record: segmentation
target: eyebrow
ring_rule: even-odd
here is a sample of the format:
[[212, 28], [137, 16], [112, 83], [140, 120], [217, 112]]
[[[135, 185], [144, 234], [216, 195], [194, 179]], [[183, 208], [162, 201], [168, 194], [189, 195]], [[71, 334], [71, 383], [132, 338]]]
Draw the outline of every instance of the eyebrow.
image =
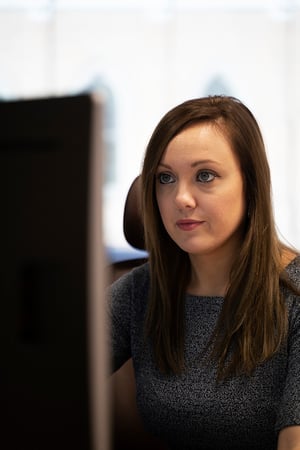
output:
[[[194, 162], [190, 165], [193, 168], [199, 166], [197, 165], [210, 164], [214, 164], [221, 165], [218, 162], [210, 159], [206, 159], [202, 160], [198, 160]], [[172, 169], [173, 168], [169, 165], [164, 163], [159, 163], [158, 167], [159, 166], [162, 166], [168, 169]]]

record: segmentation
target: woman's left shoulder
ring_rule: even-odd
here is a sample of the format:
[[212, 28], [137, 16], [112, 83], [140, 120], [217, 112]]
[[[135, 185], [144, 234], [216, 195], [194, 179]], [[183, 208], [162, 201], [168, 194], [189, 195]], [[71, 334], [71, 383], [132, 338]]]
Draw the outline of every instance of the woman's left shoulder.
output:
[[288, 276], [289, 281], [293, 286], [285, 289], [284, 290], [284, 295], [288, 309], [289, 313], [289, 317], [290, 325], [292, 324], [297, 325], [298, 329], [300, 326], [300, 256], [298, 255], [293, 258], [286, 267], [286, 271]]
[[292, 282], [300, 292], [300, 255], [296, 255], [290, 261], [287, 265], [286, 267], [286, 271], [289, 277]]

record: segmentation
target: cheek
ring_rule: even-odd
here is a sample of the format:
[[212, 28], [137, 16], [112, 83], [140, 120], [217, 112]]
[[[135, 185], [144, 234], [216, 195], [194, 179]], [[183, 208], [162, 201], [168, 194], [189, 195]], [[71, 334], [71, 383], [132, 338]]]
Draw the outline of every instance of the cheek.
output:
[[164, 198], [160, 198], [157, 202], [159, 211], [162, 219], [164, 223], [167, 221], [170, 216], [170, 202], [166, 201], [166, 199]]
[[243, 222], [245, 215], [245, 201], [243, 196], [236, 193], [233, 197], [228, 199], [227, 201], [225, 200], [223, 204], [220, 208], [220, 213], [222, 218], [224, 222], [228, 223], [228, 226], [232, 225], [233, 227], [238, 226]]
[[164, 197], [162, 198], [158, 196], [157, 198], [157, 202], [158, 208], [160, 214], [161, 220], [165, 228], [168, 233], [171, 231], [172, 227], [172, 214], [171, 201], [167, 199]]
[[208, 207], [212, 215], [221, 223], [234, 226], [239, 225], [243, 220], [245, 216], [246, 206], [243, 192], [241, 192], [239, 188], [235, 190], [231, 190], [221, 197], [210, 203]]
[[162, 197], [158, 195], [156, 195], [156, 199], [159, 212], [161, 217], [163, 217], [165, 214], [165, 203]]

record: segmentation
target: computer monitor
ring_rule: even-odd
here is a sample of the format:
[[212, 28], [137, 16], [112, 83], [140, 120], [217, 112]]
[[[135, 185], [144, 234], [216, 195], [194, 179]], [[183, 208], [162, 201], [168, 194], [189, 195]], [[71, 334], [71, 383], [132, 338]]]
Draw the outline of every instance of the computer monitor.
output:
[[102, 102], [93, 95], [74, 96], [0, 102], [0, 205], [1, 209], [0, 232], [1, 264], [0, 339], [0, 394], [1, 422], [0, 447], [12, 450], [106, 450], [110, 444], [107, 417], [106, 360], [103, 291], [104, 282], [101, 208], [102, 176], [101, 121]]

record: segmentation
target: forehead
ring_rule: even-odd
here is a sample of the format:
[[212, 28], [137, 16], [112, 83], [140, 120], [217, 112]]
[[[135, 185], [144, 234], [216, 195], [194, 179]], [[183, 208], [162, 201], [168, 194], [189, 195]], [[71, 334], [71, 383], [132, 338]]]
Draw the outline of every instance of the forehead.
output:
[[183, 130], [179, 133], [170, 141], [163, 154], [160, 163], [174, 162], [178, 163], [183, 162], [186, 160], [210, 159], [221, 164], [231, 162], [238, 163], [232, 144], [222, 128], [214, 123], [206, 122], [194, 124]]

